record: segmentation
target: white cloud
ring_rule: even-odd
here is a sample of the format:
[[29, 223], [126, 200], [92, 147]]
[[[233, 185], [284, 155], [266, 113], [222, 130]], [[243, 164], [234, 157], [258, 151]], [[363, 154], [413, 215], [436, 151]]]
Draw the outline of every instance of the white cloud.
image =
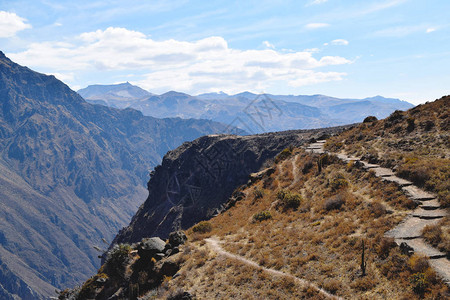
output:
[[329, 0], [313, 0], [308, 4], [311, 5], [315, 5], [324, 3], [328, 1]]
[[426, 31], [426, 33], [430, 33], [435, 31], [438, 29], [434, 28], [427, 28]]
[[336, 39], [330, 42], [333, 45], [343, 45], [345, 46], [349, 44], [349, 42], [347, 40], [343, 39]]
[[324, 28], [330, 26], [330, 24], [326, 23], [309, 23], [305, 25], [305, 28], [308, 29], [315, 29]]
[[422, 32], [422, 33], [428, 28], [424, 25], [412, 25], [410, 26], [402, 26], [392, 27], [380, 30], [375, 32], [374, 35], [380, 37], [402, 37], [415, 33]]
[[268, 48], [270, 48], [274, 49], [276, 47], [274, 45], [267, 41], [264, 41], [263, 44], [265, 46]]
[[239, 92], [245, 90], [261, 91], [273, 84], [282, 81], [294, 87], [342, 79], [347, 74], [335, 72], [318, 71], [314, 69], [335, 65], [348, 64], [352, 62], [344, 57], [334, 56], [314, 57], [313, 51], [285, 52], [272, 49], [254, 50], [242, 50], [230, 48], [226, 40], [221, 37], [214, 36], [191, 42], [172, 40], [155, 41], [142, 33], [121, 28], [107, 28], [109, 29], [85, 33], [72, 40], [72, 43], [48, 42], [31, 44], [27, 50], [19, 53], [11, 53], [7, 55], [19, 63], [32, 67], [48, 70], [62, 79], [80, 78], [77, 73], [98, 71], [124, 74], [135, 73], [144, 74], [134, 83], [154, 92], [172, 90], [176, 90], [190, 93], [205, 92], [219, 89], [229, 93]]
[[6, 38], [15, 36], [17, 32], [28, 28], [31, 28], [31, 25], [26, 23], [27, 20], [23, 18], [18, 16], [14, 13], [12, 13], [4, 11], [0, 11], [0, 38]]

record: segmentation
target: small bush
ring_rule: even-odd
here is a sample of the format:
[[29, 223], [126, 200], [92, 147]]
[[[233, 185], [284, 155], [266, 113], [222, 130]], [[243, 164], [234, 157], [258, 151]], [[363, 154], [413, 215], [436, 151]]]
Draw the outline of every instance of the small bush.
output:
[[341, 189], [347, 187], [349, 183], [348, 182], [342, 174], [338, 174], [330, 181], [330, 185], [331, 189], [333, 192]]
[[284, 208], [288, 209], [291, 208], [296, 209], [300, 206], [302, 199], [301, 195], [284, 190], [281, 190], [277, 192], [277, 199], [279, 199]]
[[428, 287], [428, 281], [427, 281], [424, 273], [416, 273], [411, 276], [410, 281], [412, 285], [413, 290], [416, 294], [420, 294], [420, 295], [424, 294], [426, 290]]
[[304, 167], [303, 165], [302, 172], [303, 174], [307, 174], [313, 167], [314, 164], [313, 163], [311, 160], [307, 160], [309, 161], [305, 162]]
[[329, 211], [334, 210], [339, 210], [345, 202], [342, 195], [337, 195], [325, 201], [325, 210]]
[[425, 121], [425, 122], [421, 124], [425, 131], [429, 131], [435, 127], [435, 125], [433, 121], [429, 120]]
[[125, 269], [129, 261], [129, 254], [131, 250], [131, 246], [127, 244], [120, 244], [114, 246], [107, 254], [106, 262], [105, 264], [107, 273], [111, 276], [116, 277], [122, 278], [124, 275]]
[[201, 221], [192, 228], [193, 231], [199, 233], [207, 233], [212, 231], [212, 226], [210, 222], [206, 221]]
[[262, 211], [253, 215], [253, 219], [260, 222], [271, 218], [272, 217], [270, 212], [268, 211]]
[[369, 123], [376, 122], [378, 120], [377, 117], [373, 116], [370, 116], [366, 117], [363, 121], [363, 123]]
[[337, 280], [333, 278], [326, 278], [323, 283], [323, 287], [324, 289], [332, 294], [336, 294], [336, 293], [341, 287], [341, 283]]
[[382, 238], [377, 248], [377, 253], [380, 258], [385, 259], [388, 257], [391, 250], [391, 249], [396, 247], [396, 244], [393, 238]]
[[423, 230], [423, 235], [426, 241], [435, 247], [437, 247], [442, 240], [442, 231], [439, 225], [427, 225]]
[[259, 199], [263, 198], [264, 194], [264, 191], [261, 189], [257, 187], [255, 187], [255, 189], [253, 191], [253, 195], [255, 200], [258, 199]]
[[407, 130], [408, 132], [412, 132], [415, 128], [415, 119], [411, 117], [408, 117], [406, 121], [407, 121]]
[[276, 156], [275, 161], [277, 163], [286, 159], [292, 155], [293, 147], [289, 147], [287, 148], [286, 148], [282, 151]]
[[415, 254], [411, 256], [408, 262], [411, 269], [413, 273], [423, 273], [430, 267], [429, 264], [428, 260], [426, 257], [420, 256]]
[[371, 214], [374, 215], [375, 218], [381, 217], [382, 215], [386, 214], [386, 209], [384, 205], [382, 203], [378, 202], [372, 202], [370, 203], [369, 204], [369, 209]]

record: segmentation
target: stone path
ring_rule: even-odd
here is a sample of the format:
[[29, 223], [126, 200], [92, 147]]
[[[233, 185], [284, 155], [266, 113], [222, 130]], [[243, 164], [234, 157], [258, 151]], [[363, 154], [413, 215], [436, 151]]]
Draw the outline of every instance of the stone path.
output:
[[[375, 175], [385, 181], [393, 182], [400, 186], [410, 198], [418, 204], [418, 207], [410, 214], [397, 226], [391, 230], [385, 233], [385, 236], [394, 238], [397, 244], [405, 243], [415, 251], [413, 252], [429, 257], [431, 266], [435, 269], [436, 273], [450, 286], [450, 261], [446, 258], [446, 254], [434, 248], [426, 243], [422, 236], [422, 231], [426, 225], [433, 225], [449, 214], [445, 208], [441, 208], [439, 203], [434, 195], [422, 190], [409, 181], [396, 176], [392, 170], [360, 160], [360, 158], [350, 156], [340, 153], [336, 154], [332, 153], [345, 162], [353, 161], [362, 164], [362, 167], [368, 171], [373, 171]], [[306, 151], [314, 153], [325, 153], [323, 146], [326, 141], [318, 141], [307, 146]]]

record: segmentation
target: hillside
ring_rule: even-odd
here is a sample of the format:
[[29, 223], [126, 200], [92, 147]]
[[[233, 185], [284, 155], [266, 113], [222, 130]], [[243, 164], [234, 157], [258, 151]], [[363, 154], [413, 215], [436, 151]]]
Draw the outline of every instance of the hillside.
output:
[[238, 136], [222, 135], [206, 136], [185, 144], [165, 155], [161, 166], [156, 167], [148, 184], [149, 196], [133, 218], [129, 226], [120, 231], [113, 243], [133, 243], [147, 237], [158, 236], [165, 239], [170, 232], [181, 229], [185, 229], [202, 220], [210, 218], [224, 209], [224, 205], [230, 197], [238, 197], [232, 193], [239, 186], [247, 182], [249, 174], [258, 171], [261, 167], [285, 148], [291, 145], [301, 145], [313, 138], [339, 131], [344, 128], [327, 128], [329, 129], [291, 131], [247, 136]]
[[380, 96], [363, 99], [342, 99], [321, 95], [304, 96], [274, 95], [269, 94], [261, 95], [245, 92], [234, 95], [228, 95], [224, 93], [211, 93], [194, 96], [173, 91], [162, 94], [144, 97], [139, 93], [125, 97], [132, 90], [139, 90], [139, 87], [126, 83], [115, 85], [94, 85], [78, 91], [87, 101], [120, 108], [131, 107], [141, 111], [146, 115], [162, 118], [166, 117], [199, 118], [212, 120], [228, 124], [232, 123], [250, 133], [257, 133], [288, 130], [317, 128], [361, 122], [367, 115], [375, 113], [378, 118], [384, 118], [395, 110], [405, 110], [412, 107], [410, 103], [396, 99], [384, 98]]
[[[388, 145], [394, 150], [405, 143], [412, 154], [423, 153], [416, 161], [426, 162], [434, 172], [428, 173], [435, 184], [432, 188], [424, 182], [424, 187], [439, 194], [443, 203], [449, 199], [446, 195], [448, 156], [448, 96], [439, 100], [417, 107], [405, 113], [396, 112], [386, 119], [378, 121], [373, 118], [329, 138], [325, 147], [340, 155], [312, 153], [298, 147], [285, 148], [271, 163], [266, 163], [261, 171], [251, 175], [249, 180], [236, 189], [221, 213], [206, 221], [199, 222], [186, 231], [188, 241], [181, 245], [173, 242], [174, 234], [169, 237], [168, 244], [159, 241], [160, 248], [147, 257], [145, 250], [158, 243], [153, 239], [127, 246], [117, 246], [108, 254], [114, 258], [121, 252], [122, 261], [109, 259], [96, 275], [81, 288], [81, 293], [97, 299], [107, 299], [106, 294], [126, 295], [133, 300], [139, 295], [143, 299], [203, 299], [228, 298], [247, 299], [324, 299], [332, 297], [372, 299], [445, 299], [450, 297], [448, 287], [436, 274], [427, 259], [404, 247], [398, 247], [392, 238], [388, 238], [385, 234], [400, 223], [418, 205], [399, 185], [376, 176], [375, 172], [369, 171], [357, 160], [346, 162], [339, 158], [342, 150], [363, 156], [365, 161], [385, 163], [373, 153], [367, 154], [358, 147], [352, 148], [361, 140], [367, 153], [373, 148], [381, 155]], [[73, 299], [80, 291], [67, 291], [61, 294], [61, 299]], [[405, 167], [399, 165], [395, 170], [400, 176]], [[122, 270], [120, 279], [115, 275], [117, 270]], [[436, 161], [446, 163], [435, 168]], [[414, 130], [411, 124], [414, 115]]]
[[24, 299], [37, 299], [54, 295], [55, 287], [74, 285], [84, 280], [99, 267], [98, 253], [93, 246], [102, 244], [102, 238], [110, 241], [121, 227], [126, 225], [146, 196], [145, 184], [148, 179], [148, 171], [160, 162], [163, 154], [188, 140], [224, 130], [224, 125], [205, 120], [157, 119], [145, 116], [133, 109], [120, 110], [86, 103], [80, 96], [54, 77], [40, 74], [14, 63], [0, 52], [0, 260], [0, 294], [5, 300], [14, 296]]

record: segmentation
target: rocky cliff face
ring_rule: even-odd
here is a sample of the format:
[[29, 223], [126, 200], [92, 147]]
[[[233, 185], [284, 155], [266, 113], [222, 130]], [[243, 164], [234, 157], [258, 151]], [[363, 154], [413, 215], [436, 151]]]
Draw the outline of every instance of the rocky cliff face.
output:
[[7, 299], [2, 294], [27, 299], [37, 299], [54, 295], [55, 287], [74, 286], [96, 271], [99, 265], [98, 253], [92, 246], [100, 244], [102, 237], [110, 241], [120, 228], [128, 223], [146, 195], [145, 184], [148, 179], [148, 171], [158, 163], [167, 151], [205, 134], [219, 132], [224, 129], [224, 125], [204, 120], [160, 119], [144, 116], [139, 112], [132, 109], [121, 110], [86, 103], [80, 96], [54, 77], [40, 74], [14, 63], [0, 52], [0, 299]]
[[146, 237], [158, 236], [165, 239], [171, 231], [188, 228], [199, 221], [210, 218], [219, 211], [232, 195], [233, 191], [240, 185], [247, 183], [250, 174], [259, 170], [266, 161], [273, 158], [285, 148], [291, 146], [298, 146], [315, 138], [340, 131], [344, 127], [336, 127], [327, 129], [290, 131], [248, 136], [220, 135], [204, 136], [192, 142], [185, 143], [177, 149], [169, 152], [164, 156], [162, 164], [153, 171], [148, 185], [149, 195], [145, 203], [141, 206], [128, 227], [121, 230], [113, 243], [132, 243], [137, 242]]

